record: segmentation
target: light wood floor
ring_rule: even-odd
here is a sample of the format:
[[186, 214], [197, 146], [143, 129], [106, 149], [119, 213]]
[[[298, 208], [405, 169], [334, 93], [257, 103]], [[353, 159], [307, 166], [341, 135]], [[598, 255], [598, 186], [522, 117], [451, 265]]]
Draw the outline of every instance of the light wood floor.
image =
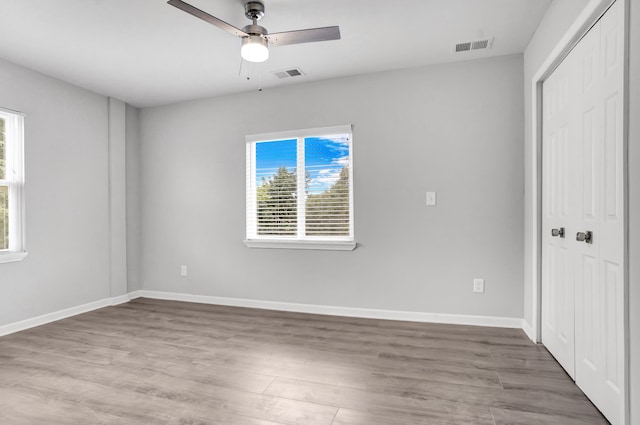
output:
[[273, 425], [279, 424], [330, 425], [479, 424], [483, 425], [538, 424], [586, 425], [607, 423], [543, 347], [532, 344], [520, 330], [384, 321], [289, 313], [145, 299], [139, 299], [129, 303], [100, 310], [0, 338], [0, 425], [168, 424]]

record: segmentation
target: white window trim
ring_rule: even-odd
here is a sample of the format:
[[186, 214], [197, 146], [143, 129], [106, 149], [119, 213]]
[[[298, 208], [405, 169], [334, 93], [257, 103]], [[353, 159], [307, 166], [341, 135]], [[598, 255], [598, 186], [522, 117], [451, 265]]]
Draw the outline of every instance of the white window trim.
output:
[[0, 115], [4, 117], [5, 121], [13, 124], [9, 132], [6, 127], [7, 134], [11, 133], [11, 143], [6, 143], [6, 157], [11, 160], [13, 177], [10, 179], [1, 180], [3, 184], [8, 184], [10, 188], [10, 216], [13, 224], [10, 231], [10, 245], [8, 250], [0, 250], [0, 263], [4, 263], [21, 261], [29, 254], [26, 250], [25, 213], [24, 180], [24, 113], [2, 108], [0, 108]]
[[11, 252], [13, 251], [4, 251], [0, 252], [0, 264], [4, 263], [17, 262], [21, 261], [28, 255], [28, 251]]
[[320, 241], [306, 240], [283, 240], [267, 239], [263, 240], [259, 239], [248, 239], [243, 241], [246, 246], [250, 248], [283, 249], [323, 250], [338, 250], [351, 251], [355, 249], [358, 244], [354, 241], [328, 241], [324, 240]]
[[[351, 251], [357, 247], [354, 234], [353, 158], [353, 140], [351, 140], [350, 147], [349, 163], [350, 177], [349, 181], [350, 187], [350, 233], [352, 237], [337, 238], [330, 240], [313, 237], [303, 237], [299, 234], [295, 239], [289, 237], [257, 236], [243, 241], [246, 246], [250, 248], [319, 250], [334, 250]], [[255, 193], [256, 189], [255, 179], [253, 175], [256, 165], [255, 153], [252, 149], [256, 142], [263, 142], [275, 140], [298, 139], [297, 171], [299, 175], [297, 181], [299, 186], [298, 191], [304, 191], [304, 180], [305, 176], [304, 155], [300, 153], [304, 148], [303, 139], [307, 137], [319, 137], [323, 136], [348, 133], [352, 136], [352, 125], [347, 125], [257, 134], [246, 136], [246, 194]], [[255, 216], [256, 203], [250, 202], [247, 196], [246, 211], [248, 216]], [[305, 212], [303, 208], [298, 210], [298, 217], [299, 223], [302, 215], [302, 223], [305, 218]], [[298, 226], [299, 231], [305, 226]]]

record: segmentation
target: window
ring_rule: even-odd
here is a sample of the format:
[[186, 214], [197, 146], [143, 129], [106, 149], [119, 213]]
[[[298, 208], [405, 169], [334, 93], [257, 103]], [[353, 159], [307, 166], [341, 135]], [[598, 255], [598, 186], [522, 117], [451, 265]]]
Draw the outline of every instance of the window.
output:
[[0, 109], [0, 263], [5, 262], [22, 260], [27, 254], [24, 250], [23, 207], [23, 186], [24, 182], [23, 165], [23, 115], [12, 111]]
[[244, 244], [251, 247], [353, 250], [355, 246], [353, 226], [353, 191], [352, 140], [351, 125], [326, 128], [247, 136], [247, 237]]

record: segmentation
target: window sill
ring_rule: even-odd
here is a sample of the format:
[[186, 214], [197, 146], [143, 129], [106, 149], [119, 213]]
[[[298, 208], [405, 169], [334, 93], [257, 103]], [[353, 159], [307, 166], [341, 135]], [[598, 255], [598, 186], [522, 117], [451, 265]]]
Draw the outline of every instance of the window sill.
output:
[[356, 248], [356, 242], [350, 241], [312, 241], [290, 240], [266, 240], [255, 239], [251, 240], [244, 240], [245, 245], [250, 248], [286, 249], [317, 250], [332, 250], [351, 251]]
[[0, 253], [0, 263], [5, 263], [22, 261], [28, 254], [28, 252], [24, 251], [19, 251], [17, 252], [8, 252]]

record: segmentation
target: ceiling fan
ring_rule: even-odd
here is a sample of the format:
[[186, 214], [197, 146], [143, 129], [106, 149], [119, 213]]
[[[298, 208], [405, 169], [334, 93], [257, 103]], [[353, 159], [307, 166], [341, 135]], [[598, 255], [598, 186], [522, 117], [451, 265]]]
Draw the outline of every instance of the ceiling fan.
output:
[[340, 39], [340, 31], [338, 26], [326, 27], [291, 31], [269, 34], [264, 27], [257, 25], [257, 21], [264, 16], [265, 8], [263, 3], [259, 1], [248, 1], [245, 5], [245, 16], [253, 23], [240, 29], [181, 0], [168, 0], [169, 4], [228, 32], [242, 38], [241, 57], [249, 62], [262, 62], [267, 60], [269, 56], [268, 44], [277, 45], [297, 44], [311, 42], [334, 40]]

